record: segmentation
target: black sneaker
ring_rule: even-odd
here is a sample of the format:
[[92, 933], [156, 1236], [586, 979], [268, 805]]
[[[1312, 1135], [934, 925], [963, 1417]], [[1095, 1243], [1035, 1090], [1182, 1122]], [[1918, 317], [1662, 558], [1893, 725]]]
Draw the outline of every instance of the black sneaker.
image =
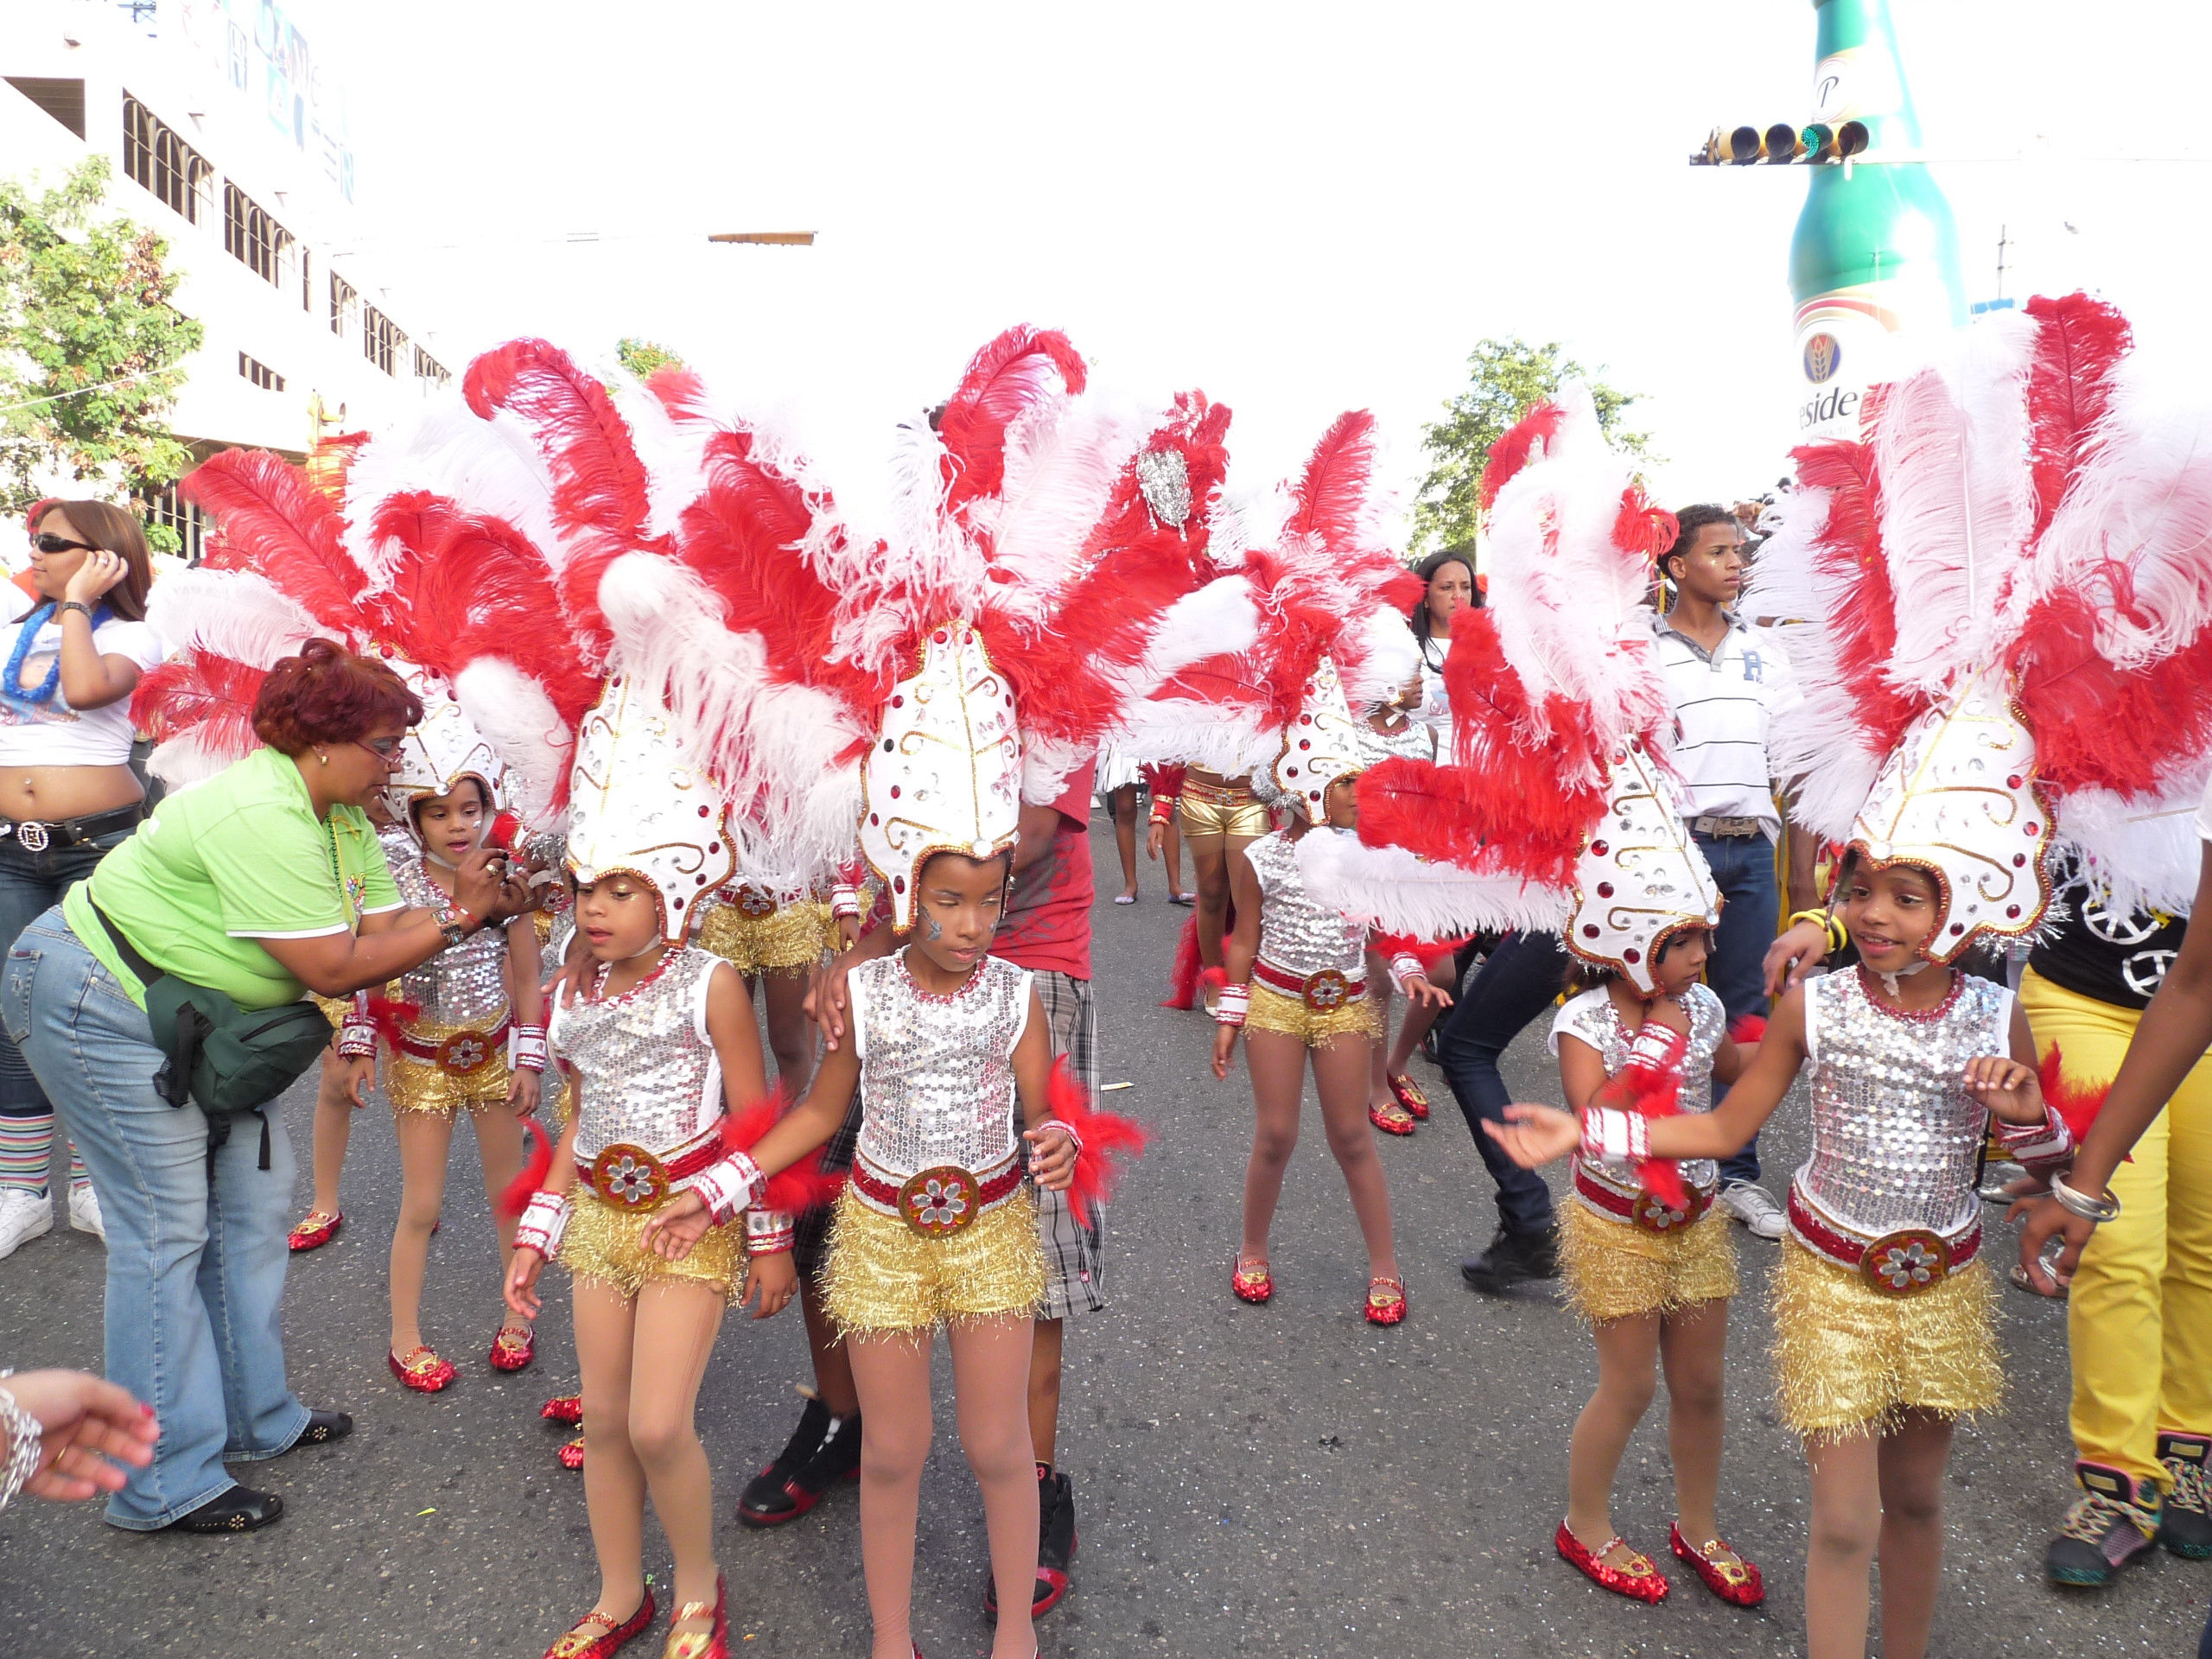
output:
[[1556, 1234], [1551, 1228], [1517, 1231], [1501, 1224], [1485, 1250], [1462, 1262], [1462, 1276], [1474, 1288], [1493, 1294], [1503, 1293], [1515, 1284], [1524, 1281], [1552, 1279], [1558, 1274]]
[[802, 1511], [793, 1505], [785, 1490], [789, 1481], [822, 1448], [833, 1419], [827, 1404], [817, 1396], [809, 1395], [797, 1431], [781, 1453], [748, 1483], [739, 1499], [738, 1519], [747, 1524], [762, 1528], [791, 1520]]
[[[1069, 1567], [1077, 1544], [1071, 1477], [1040, 1465], [1038, 1470], [1040, 1534], [1037, 1573], [1033, 1591], [1032, 1618], [1040, 1618], [1058, 1604], [1070, 1588]], [[995, 1621], [999, 1611], [994, 1579], [987, 1567], [983, 1600], [987, 1616]]]
[[2208, 1455], [2212, 1453], [2212, 1436], [2162, 1432], [2158, 1439], [2158, 1455], [2173, 1477], [2173, 1486], [2164, 1500], [2157, 1538], [2171, 1553], [2191, 1560], [2212, 1559], [2212, 1515], [2208, 1515]]
[[2069, 1507], [2046, 1554], [2046, 1573], [2054, 1584], [2100, 1586], [2111, 1581], [2120, 1569], [2152, 1549], [2159, 1527], [2159, 1495], [2154, 1481], [2132, 1482], [2122, 1471], [2084, 1460], [2075, 1464], [2075, 1475], [2084, 1494]]

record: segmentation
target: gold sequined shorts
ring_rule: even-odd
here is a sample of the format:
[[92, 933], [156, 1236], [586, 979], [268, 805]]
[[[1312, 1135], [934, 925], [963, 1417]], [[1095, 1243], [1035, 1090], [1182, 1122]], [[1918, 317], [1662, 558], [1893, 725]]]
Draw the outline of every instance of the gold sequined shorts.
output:
[[[386, 1052], [382, 1085], [396, 1112], [434, 1113], [449, 1116], [461, 1110], [505, 1105], [510, 1080], [505, 1039], [493, 1044], [483, 1064], [467, 1074], [450, 1071], [437, 1062], [391, 1049]], [[429, 1044], [437, 1045], [462, 1027], [423, 1020], [409, 1027], [409, 1034]]]
[[1252, 840], [1269, 833], [1274, 827], [1271, 815], [1248, 786], [1214, 785], [1186, 779], [1177, 800], [1181, 833], [1186, 837], [1227, 836]]
[[1045, 1296], [1046, 1274], [1034, 1203], [1026, 1188], [949, 1237], [926, 1238], [903, 1222], [869, 1207], [848, 1186], [836, 1201], [823, 1280], [827, 1308], [840, 1333], [847, 1338], [923, 1332], [955, 1320], [1032, 1315]]
[[1249, 986], [1250, 1000], [1246, 1019], [1247, 1030], [1264, 1030], [1295, 1037], [1314, 1048], [1345, 1033], [1357, 1033], [1376, 1040], [1381, 1037], [1380, 1024], [1375, 1002], [1365, 992], [1338, 1007], [1325, 1012], [1311, 1009], [1301, 997], [1288, 995], [1255, 980]]
[[1774, 1293], [1774, 1358], [1780, 1410], [1785, 1423], [1802, 1438], [1831, 1437], [1892, 1426], [1906, 1408], [1918, 1408], [1948, 1417], [1998, 1410], [2005, 1382], [1995, 1333], [1994, 1281], [1980, 1258], [1921, 1294], [1897, 1298], [1876, 1291], [1859, 1274], [1826, 1261], [1791, 1238], [1784, 1238]]
[[702, 948], [731, 963], [745, 974], [811, 969], [829, 948], [835, 934], [827, 903], [807, 900], [783, 905], [764, 917], [751, 917], [734, 905], [716, 905], [701, 925], [698, 941]]
[[649, 1281], [670, 1280], [702, 1284], [734, 1304], [741, 1292], [747, 1258], [742, 1219], [710, 1227], [681, 1261], [669, 1262], [639, 1243], [651, 1214], [616, 1211], [580, 1183], [570, 1191], [573, 1208], [557, 1257], [576, 1280], [599, 1283], [633, 1299]]
[[1727, 1217], [1715, 1206], [1688, 1226], [1662, 1233], [1595, 1214], [1581, 1201], [1569, 1197], [1560, 1206], [1560, 1257], [1570, 1306], [1585, 1321], [1594, 1324], [1635, 1315], [1674, 1313], [1704, 1301], [1733, 1297], [1738, 1287], [1734, 1244]]

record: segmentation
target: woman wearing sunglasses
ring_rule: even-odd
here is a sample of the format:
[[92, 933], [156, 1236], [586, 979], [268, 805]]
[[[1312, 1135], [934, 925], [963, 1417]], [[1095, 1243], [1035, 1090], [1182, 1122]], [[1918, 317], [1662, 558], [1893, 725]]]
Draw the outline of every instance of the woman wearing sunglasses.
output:
[[[142, 817], [143, 788], [128, 764], [134, 735], [129, 704], [141, 674], [161, 662], [162, 643], [144, 621], [150, 574], [144, 532], [134, 513], [99, 501], [45, 502], [30, 515], [30, 560], [25, 579], [0, 588], [0, 648], [9, 654], [0, 682], [0, 940], [10, 946], [24, 928], [132, 832]], [[53, 1109], [15, 1044], [0, 1033], [0, 1257], [53, 1228], [48, 1171], [55, 1136]], [[105, 1237], [99, 1202], [73, 1148], [70, 1162], [69, 1217], [75, 1229]]]

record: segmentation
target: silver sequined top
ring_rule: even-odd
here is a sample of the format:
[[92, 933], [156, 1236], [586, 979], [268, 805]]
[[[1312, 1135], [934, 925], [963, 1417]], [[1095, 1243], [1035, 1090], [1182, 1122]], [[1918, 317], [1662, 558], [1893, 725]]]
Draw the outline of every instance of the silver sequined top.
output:
[[[1685, 1052], [1678, 1108], [1681, 1114], [1706, 1113], [1713, 1109], [1712, 1069], [1717, 1051], [1727, 1031], [1725, 1009], [1716, 995], [1702, 983], [1692, 985], [1679, 999], [1689, 1020], [1689, 1038]], [[1600, 1053], [1607, 1077], [1616, 1076], [1626, 1061], [1633, 1034], [1624, 1027], [1607, 988], [1601, 986], [1571, 998], [1554, 1017], [1547, 1046], [1556, 1057], [1561, 1034], [1576, 1037]], [[1708, 1192], [1717, 1185], [1717, 1165], [1712, 1160], [1686, 1160], [1678, 1167], [1686, 1187]], [[1610, 1184], [1632, 1194], [1642, 1185], [1633, 1167], [1624, 1161], [1599, 1160], [1593, 1169]]]
[[609, 1144], [635, 1145], [659, 1155], [681, 1147], [713, 1126], [724, 1112], [722, 1079], [716, 1054], [706, 1031], [708, 982], [722, 960], [694, 946], [670, 953], [655, 976], [626, 994], [596, 1001], [571, 1001], [555, 1008], [550, 1028], [551, 1051], [574, 1068], [582, 1084], [582, 1116], [575, 1147], [577, 1160], [588, 1163]]
[[1379, 754], [1414, 759], [1427, 763], [1438, 760], [1433, 731], [1417, 719], [1409, 719], [1404, 727], [1395, 732], [1378, 731], [1370, 724], [1367, 729], [1367, 740]]
[[864, 1110], [858, 1148], [876, 1168], [901, 1178], [945, 1163], [979, 1172], [1001, 1161], [1017, 1144], [1015, 1082], [1010, 1058], [1027, 1026], [1033, 976], [1001, 957], [985, 957], [960, 991], [946, 996], [926, 992], [915, 983], [900, 951], [855, 966], [848, 980]]
[[[448, 947], [400, 976], [402, 999], [420, 1005], [427, 1021], [490, 1032], [507, 1015], [511, 1003], [505, 974], [508, 943], [505, 925], [483, 928], [455, 945]], [[435, 909], [450, 901], [429, 878], [422, 853], [406, 838], [386, 836], [384, 842], [393, 880], [406, 906]]]
[[[1274, 831], [1252, 842], [1243, 851], [1259, 881], [1263, 903], [1258, 957], [1277, 970], [1302, 977], [1332, 969], [1355, 981], [1364, 976], [1366, 929], [1311, 899], [1304, 887], [1294, 845], [1282, 831]], [[1313, 835], [1336, 835], [1350, 833], [1320, 826], [1306, 832]]]
[[1870, 997], [1858, 970], [1818, 976], [1805, 982], [1806, 1040], [1815, 1067], [1811, 1085], [1814, 1147], [1794, 1179], [1808, 1198], [1828, 1216], [1872, 1236], [1914, 1227], [1949, 1234], [1970, 1223], [1980, 1206], [1975, 1186], [1977, 1154], [1986, 1128], [1987, 1111], [1963, 1086], [1965, 1067], [1976, 1057], [2009, 1054], [2012, 994], [2000, 984], [1959, 973], [1947, 1003], [1923, 1015], [1905, 1015], [1878, 1007]]

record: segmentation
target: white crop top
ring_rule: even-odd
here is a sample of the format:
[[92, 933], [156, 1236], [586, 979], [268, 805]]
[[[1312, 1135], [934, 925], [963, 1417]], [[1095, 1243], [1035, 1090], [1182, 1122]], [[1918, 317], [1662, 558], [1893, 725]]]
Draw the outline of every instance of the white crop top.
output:
[[[0, 766], [118, 766], [128, 763], [135, 734], [129, 696], [91, 711], [72, 710], [59, 683], [50, 701], [37, 704], [0, 695]], [[159, 637], [148, 623], [117, 619], [94, 628], [94, 643], [101, 654], [125, 656], [144, 672], [160, 664], [166, 652]], [[0, 626], [0, 673], [16, 645], [22, 623], [39, 602], [12, 582], [0, 582], [0, 608], [4, 608], [6, 626]], [[22, 666], [20, 683], [35, 689], [57, 663], [61, 631], [51, 619], [39, 629]]]

